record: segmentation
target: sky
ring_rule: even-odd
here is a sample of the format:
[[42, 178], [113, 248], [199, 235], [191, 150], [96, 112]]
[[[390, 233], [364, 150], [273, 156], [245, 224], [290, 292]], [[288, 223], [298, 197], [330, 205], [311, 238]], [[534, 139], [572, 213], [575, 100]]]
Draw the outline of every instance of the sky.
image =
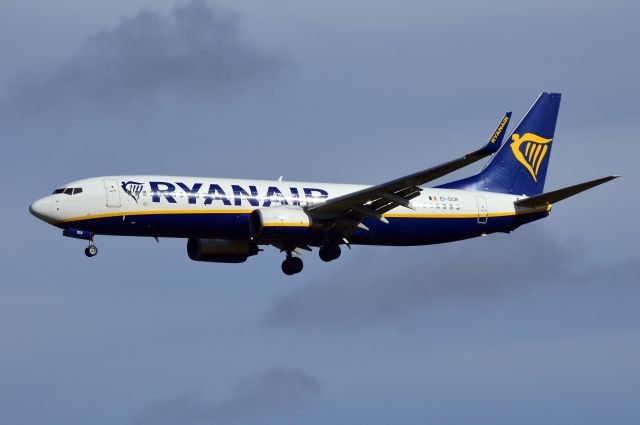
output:
[[[507, 2], [341, 1], [154, 1], [6, 0], [0, 7], [0, 175], [7, 189], [1, 208], [7, 226], [0, 241], [0, 415], [3, 423], [38, 424], [304, 424], [513, 424], [635, 424], [640, 413], [640, 256], [636, 248], [640, 230], [636, 219], [639, 146], [636, 125], [640, 113], [639, 4], [623, 0], [579, 2], [572, 0]], [[283, 255], [271, 247], [242, 265], [202, 264], [188, 260], [185, 240], [98, 237], [99, 255], [89, 260], [83, 254], [84, 245], [28, 214], [28, 204], [68, 181], [98, 175], [147, 174], [275, 179], [375, 184], [455, 158], [484, 144], [506, 110], [520, 118], [541, 91], [559, 91], [563, 96], [546, 188], [553, 189], [616, 173], [623, 177], [556, 205], [550, 217], [513, 232], [444, 245], [403, 248], [355, 246], [329, 265], [309, 253], [302, 273], [288, 278], [279, 270]], [[476, 164], [439, 182], [470, 175], [484, 164]]]

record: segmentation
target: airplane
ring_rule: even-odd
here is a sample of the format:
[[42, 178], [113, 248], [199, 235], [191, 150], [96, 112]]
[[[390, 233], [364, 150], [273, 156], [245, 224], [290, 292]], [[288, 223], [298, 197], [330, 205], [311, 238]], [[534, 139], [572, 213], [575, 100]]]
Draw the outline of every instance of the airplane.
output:
[[[141, 175], [95, 177], [72, 182], [58, 188], [50, 195], [35, 201], [29, 211], [36, 217], [63, 230], [63, 236], [89, 241], [84, 253], [89, 258], [98, 253], [94, 240], [96, 235], [186, 238], [187, 254], [191, 260], [218, 263], [242, 263], [270, 244], [286, 254], [281, 269], [287, 275], [293, 275], [303, 270], [302, 253], [317, 248], [320, 257], [325, 263], [339, 258], [343, 247], [359, 245], [412, 246], [450, 242], [501, 232], [508, 233], [525, 224], [547, 217], [555, 203], [618, 177], [614, 175], [548, 192], [543, 192], [561, 98], [561, 93], [542, 92], [506, 141], [502, 144], [512, 112], [505, 113], [486, 145], [480, 149], [449, 162], [373, 186], [286, 181], [281, 178], [276, 181]], [[484, 158], [490, 158], [485, 167], [475, 175], [434, 187], [422, 187], [428, 183]]]

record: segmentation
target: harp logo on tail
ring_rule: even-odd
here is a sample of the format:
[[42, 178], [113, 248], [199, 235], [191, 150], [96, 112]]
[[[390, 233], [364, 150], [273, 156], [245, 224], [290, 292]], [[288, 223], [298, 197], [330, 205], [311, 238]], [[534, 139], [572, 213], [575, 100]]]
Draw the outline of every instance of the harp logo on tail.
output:
[[546, 139], [532, 133], [526, 133], [523, 135], [513, 134], [512, 139], [513, 141], [510, 146], [516, 159], [529, 171], [534, 181], [537, 181], [537, 175], [541, 164], [548, 151], [548, 144], [552, 142], [553, 139]]

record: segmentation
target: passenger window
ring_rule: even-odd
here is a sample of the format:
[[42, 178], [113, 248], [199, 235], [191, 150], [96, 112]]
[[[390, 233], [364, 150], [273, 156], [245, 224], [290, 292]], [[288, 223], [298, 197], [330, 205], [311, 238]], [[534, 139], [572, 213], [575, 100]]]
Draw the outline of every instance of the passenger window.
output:
[[68, 195], [72, 195], [73, 193], [73, 188], [68, 188], [66, 189], [65, 189], [63, 193]]
[[440, 205], [438, 202], [436, 205], [436, 209], [440, 209]]
[[75, 188], [73, 192], [74, 196], [76, 194], [82, 193], [83, 191], [83, 189], [81, 188]]
[[453, 210], [453, 204], [449, 204], [449, 208]]

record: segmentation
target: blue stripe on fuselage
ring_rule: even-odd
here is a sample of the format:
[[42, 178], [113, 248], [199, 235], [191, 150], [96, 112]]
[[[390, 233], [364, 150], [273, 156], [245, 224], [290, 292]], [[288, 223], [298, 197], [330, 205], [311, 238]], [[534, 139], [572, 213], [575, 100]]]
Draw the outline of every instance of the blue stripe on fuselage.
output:
[[[489, 217], [487, 224], [479, 224], [477, 218], [389, 217], [389, 224], [372, 219], [367, 219], [363, 222], [370, 230], [359, 229], [348, 239], [352, 244], [389, 245], [417, 245], [441, 243], [471, 238], [485, 234], [499, 232], [508, 232], [522, 225], [548, 216], [548, 210], [535, 213], [497, 217]], [[249, 213], [171, 214], [150, 214], [132, 215], [120, 216], [81, 219], [57, 224], [57, 226], [64, 229], [72, 227], [104, 235], [147, 236], [186, 238], [192, 237], [201, 238], [249, 239]], [[299, 242], [317, 245], [321, 243], [320, 235], [317, 234]]]

